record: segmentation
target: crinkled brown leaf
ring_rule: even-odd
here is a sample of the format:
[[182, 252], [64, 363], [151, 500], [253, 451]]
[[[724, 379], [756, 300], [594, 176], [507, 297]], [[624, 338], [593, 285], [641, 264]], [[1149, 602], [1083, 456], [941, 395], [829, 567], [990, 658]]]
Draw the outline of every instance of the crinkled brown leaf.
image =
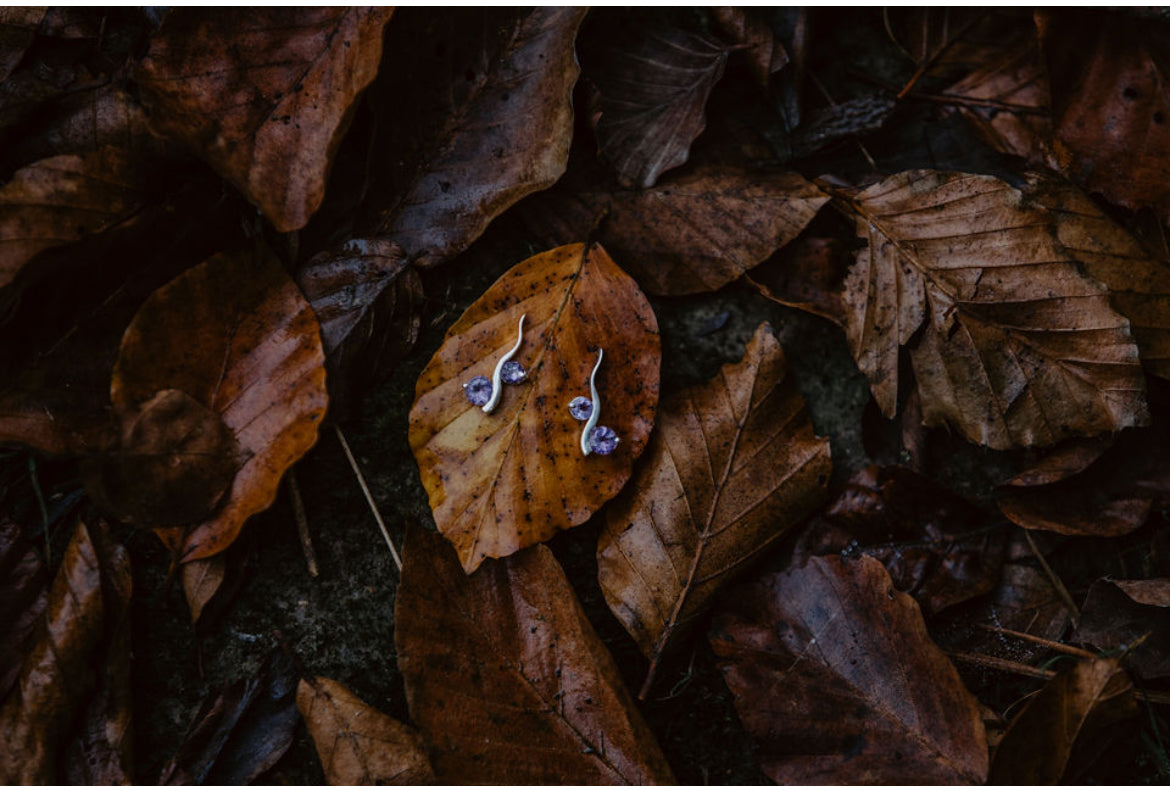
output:
[[1118, 658], [1084, 659], [1055, 677], [1016, 714], [996, 751], [989, 780], [993, 785], [1047, 785], [1059, 783], [1071, 766], [1085, 766], [1108, 742], [1118, 723], [1139, 713], [1132, 694], [1133, 687]]
[[[416, 382], [416, 399], [410, 415], [410, 441], [438, 528], [456, 546], [462, 565], [470, 573], [487, 557], [503, 557], [584, 522], [626, 484], [633, 462], [646, 446], [658, 402], [660, 347], [656, 318], [644, 295], [599, 245], [572, 244], [544, 252], [513, 266], [475, 302], [447, 332], [442, 345]], [[491, 377], [499, 357], [515, 345], [520, 316], [526, 315], [522, 345], [513, 359], [526, 366], [528, 379], [518, 385], [506, 385], [497, 408], [489, 415], [465, 399], [463, 387], [473, 376]], [[590, 396], [589, 381], [601, 349], [605, 354], [596, 382], [601, 402], [600, 423], [615, 430], [621, 441], [613, 455], [583, 455], [579, 439], [585, 424], [572, 418], [567, 405], [576, 396]]]
[[182, 141], [243, 193], [281, 232], [303, 227], [323, 199], [326, 176], [357, 96], [375, 79], [381, 57], [383, 28], [393, 13], [393, 8], [297, 8], [171, 9], [135, 75], [154, 124], [160, 132]]
[[219, 254], [160, 288], [143, 304], [125, 333], [111, 384], [111, 399], [116, 407], [132, 408], [164, 388], [179, 389], [220, 415], [248, 457], [236, 475], [226, 502], [217, 513], [191, 530], [185, 543], [184, 561], [208, 557], [226, 548], [236, 537], [246, 519], [272, 504], [283, 472], [314, 445], [327, 402], [324, 360], [318, 321], [297, 287], [266, 247], [254, 253]]
[[789, 63], [789, 56], [782, 43], [775, 35], [770, 25], [749, 8], [739, 7], [715, 7], [710, 10], [713, 21], [721, 36], [739, 46], [744, 48], [753, 76], [761, 89], [767, 91], [772, 75]]
[[433, 533], [415, 527], [407, 532], [402, 579], [398, 590], [395, 615], [395, 643], [411, 712], [431, 750], [431, 759], [440, 784], [674, 784], [674, 778], [656, 742], [624, 686], [618, 668], [587, 619], [559, 564], [546, 546], [536, 546], [507, 559], [485, 563], [475, 574], [465, 576], [449, 544]]
[[626, 47], [616, 46], [609, 50], [590, 74], [600, 91], [596, 114], [592, 120], [601, 158], [610, 162], [622, 186], [640, 188], [653, 187], [663, 172], [687, 162], [691, 144], [705, 128], [705, 105], [712, 89], [722, 76], [729, 49], [714, 38], [673, 28], [643, 30], [635, 42]]
[[175, 756], [164, 769], [159, 783], [165, 785], [240, 785], [249, 783], [274, 766], [291, 745], [300, 717], [296, 704], [297, 674], [293, 661], [278, 649], [272, 652], [254, 675], [226, 685], [218, 692], [208, 695]]
[[1071, 10], [1066, 13], [1038, 12], [1041, 41], [1051, 77], [1052, 114], [1057, 140], [1057, 159], [1064, 171], [1090, 192], [1100, 192], [1113, 202], [1130, 208], [1153, 207], [1165, 218], [1170, 210], [1170, 30], [1163, 22], [1139, 20], [1122, 14]]
[[69, 243], [110, 228], [134, 214], [144, 202], [143, 177], [139, 165], [129, 153], [116, 148], [109, 147], [83, 154], [53, 156], [18, 170], [0, 190], [0, 289], [10, 287], [34, 257], [46, 249]]
[[846, 277], [847, 339], [884, 415], [893, 416], [899, 390], [898, 359], [900, 346], [908, 346], [927, 425], [951, 424], [967, 439], [996, 449], [1054, 443], [1069, 436], [1094, 434], [1149, 422], [1144, 382], [1129, 322], [1111, 307], [1107, 290], [1081, 272], [1085, 261], [1111, 251], [1081, 251], [1095, 244], [1096, 217], [1057, 216], [1030, 202], [1029, 195], [991, 176], [913, 170], [890, 177], [851, 198], [848, 205], [856, 216], [857, 235], [869, 242]]
[[434, 782], [434, 775], [419, 732], [371, 707], [338, 682], [318, 676], [310, 680], [301, 680], [297, 693], [297, 704], [315, 744], [328, 784], [333, 785], [422, 785]]
[[1164, 578], [1147, 580], [1122, 580], [1102, 579], [1092, 583], [1081, 611], [1081, 618], [1072, 639], [1078, 642], [1089, 644], [1105, 652], [1125, 650], [1123, 663], [1143, 679], [1163, 678], [1170, 675], [1170, 580]]
[[586, 9], [544, 7], [533, 9], [408, 9], [400, 13], [389, 30], [387, 71], [375, 90], [385, 134], [376, 141], [382, 155], [374, 160], [370, 204], [374, 220], [361, 231], [388, 238], [402, 246], [411, 261], [421, 266], [437, 265], [461, 252], [484, 231], [490, 221], [524, 196], [552, 185], [565, 171], [574, 115], [570, 96], [579, 72], [573, 44]]
[[599, 581], [607, 603], [653, 664], [641, 694], [646, 695], [659, 661], [705, 611], [716, 593], [820, 504], [826, 496], [831, 464], [828, 439], [816, 437], [802, 397], [788, 374], [783, 351], [767, 324], [758, 328], [740, 363], [726, 365], [710, 383], [687, 390], [664, 402], [657, 431], [633, 481], [606, 511], [606, 524], [597, 546]]
[[35, 636], [35, 630], [47, 603], [48, 576], [39, 555], [31, 543], [24, 538], [22, 525], [8, 517], [0, 517], [0, 701], [4, 701], [20, 674], [21, 666]]
[[952, 491], [906, 468], [869, 466], [855, 474], [835, 502], [803, 532], [795, 557], [858, 552], [875, 558], [884, 564], [898, 590], [914, 596], [927, 618], [948, 607], [992, 591], [999, 582], [1006, 543], [1004, 527]]
[[745, 726], [758, 742], [761, 767], [775, 782], [800, 784], [875, 783], [977, 784], [986, 780], [988, 763], [986, 738], [977, 703], [963, 685], [954, 667], [928, 636], [919, 607], [909, 596], [896, 592], [883, 566], [873, 558], [813, 557], [806, 565], [768, 576], [745, 588], [728, 602], [728, 611], [716, 617], [710, 639]]

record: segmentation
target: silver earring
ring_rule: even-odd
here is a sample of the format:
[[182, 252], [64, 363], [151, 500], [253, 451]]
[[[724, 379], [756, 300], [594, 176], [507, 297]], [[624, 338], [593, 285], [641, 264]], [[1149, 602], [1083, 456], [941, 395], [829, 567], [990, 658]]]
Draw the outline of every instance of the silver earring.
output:
[[600, 455], [608, 455], [614, 452], [621, 441], [614, 430], [606, 426], [598, 426], [601, 410], [601, 404], [594, 380], [603, 360], [603, 349], [599, 349], [598, 359], [590, 376], [589, 382], [591, 398], [580, 396], [573, 399], [568, 407], [570, 413], [575, 419], [586, 422], [580, 438], [580, 445], [583, 456], [587, 456], [594, 452]]
[[483, 412], [490, 414], [499, 403], [502, 393], [502, 383], [519, 384], [527, 378], [527, 371], [521, 363], [511, 360], [522, 344], [523, 340], [523, 327], [526, 313], [519, 318], [518, 337], [515, 345], [498, 360], [490, 382], [486, 377], [476, 376], [463, 385], [465, 396], [472, 404], [482, 407]]

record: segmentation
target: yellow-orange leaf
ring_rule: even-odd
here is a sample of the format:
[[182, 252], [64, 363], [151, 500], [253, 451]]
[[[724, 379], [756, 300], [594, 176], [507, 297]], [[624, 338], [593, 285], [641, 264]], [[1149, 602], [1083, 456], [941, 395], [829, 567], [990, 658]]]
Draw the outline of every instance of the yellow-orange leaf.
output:
[[[439, 530], [455, 545], [464, 568], [469, 574], [487, 557], [502, 557], [582, 523], [622, 488], [648, 439], [658, 401], [660, 350], [657, 321], [644, 295], [599, 245], [572, 244], [531, 257], [508, 270], [449, 330], [442, 345], [418, 379], [410, 421], [410, 440]], [[567, 405], [576, 396], [590, 396], [589, 377], [603, 348], [605, 356], [596, 381], [602, 407], [600, 423], [615, 430], [621, 441], [613, 455], [583, 455], [579, 443], [584, 424], [571, 417]], [[523, 342], [513, 358], [528, 369], [527, 379], [519, 385], [503, 385], [502, 399], [490, 415], [466, 399], [463, 387], [474, 376], [491, 377], [498, 359], [515, 345], [520, 317], [525, 316]]]

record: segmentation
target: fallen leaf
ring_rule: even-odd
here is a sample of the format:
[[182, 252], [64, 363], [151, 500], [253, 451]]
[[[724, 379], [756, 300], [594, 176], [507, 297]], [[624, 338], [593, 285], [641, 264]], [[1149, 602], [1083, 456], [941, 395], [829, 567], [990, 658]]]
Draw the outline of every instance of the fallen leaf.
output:
[[1068, 175], [1091, 192], [1100, 192], [1113, 202], [1135, 210], [1147, 206], [1155, 208], [1165, 220], [1170, 209], [1170, 122], [1170, 64], [1165, 57], [1170, 48], [1170, 34], [1164, 24], [1131, 18], [1119, 13], [1075, 11], [1065, 14], [1037, 13], [1042, 48], [1049, 70], [1052, 95], [1052, 115], [1057, 141], [1057, 160]]
[[301, 719], [295, 702], [298, 677], [293, 661], [279, 649], [269, 655], [254, 676], [225, 685], [220, 691], [208, 695], [176, 754], [164, 769], [159, 780], [159, 785], [238, 785], [249, 784], [276, 764], [292, 744], [295, 730]]
[[205, 608], [222, 586], [226, 575], [226, 563], [222, 554], [196, 560], [181, 565], [180, 577], [184, 595], [188, 605], [192, 623], [198, 622]]
[[905, 468], [870, 466], [855, 473], [835, 502], [805, 529], [798, 544], [793, 560], [815, 555], [858, 553], [874, 557], [886, 567], [896, 589], [915, 597], [927, 618], [953, 605], [993, 591], [1000, 579], [1006, 541], [1002, 525], [953, 492], [930, 479]]
[[146, 197], [143, 187], [143, 175], [133, 157], [119, 149], [107, 147], [96, 151], [50, 157], [18, 170], [0, 191], [0, 293], [12, 287], [38, 253], [104, 231], [127, 219], [141, 208]]
[[995, 785], [1049, 785], [1059, 783], [1073, 765], [1087, 766], [1093, 757], [1107, 745], [1118, 724], [1138, 713], [1132, 692], [1132, 684], [1116, 658], [1084, 659], [1052, 678], [1038, 694], [1030, 699], [1014, 718], [996, 750], [988, 782]]
[[332, 785], [423, 785], [433, 783], [435, 778], [420, 735], [417, 731], [371, 707], [338, 682], [319, 676], [309, 680], [301, 679], [297, 693], [297, 704], [315, 744], [324, 770], [326, 782]]
[[772, 75], [789, 63], [789, 56], [782, 43], [775, 35], [770, 25], [754, 13], [752, 9], [740, 7], [712, 7], [710, 11], [712, 19], [720, 34], [738, 46], [743, 47], [754, 78], [762, 90], [767, 91]]
[[377, 74], [382, 50], [382, 32], [394, 9], [333, 7], [285, 9], [220, 9], [174, 8], [166, 15], [135, 75], [153, 124], [162, 133], [183, 142], [237, 188], [282, 232], [302, 228], [322, 201], [329, 166], [346, 129], [352, 105]]
[[831, 465], [828, 439], [816, 437], [802, 397], [788, 373], [784, 354], [769, 325], [760, 325], [739, 363], [725, 365], [712, 382], [686, 390], [663, 403], [657, 432], [633, 481], [606, 511], [606, 521], [597, 548], [599, 582], [607, 603], [652, 663], [640, 696], [645, 697], [661, 658], [676, 646], [719, 591], [825, 500]]
[[843, 297], [843, 280], [848, 269], [849, 251], [841, 241], [830, 237], [801, 237], [786, 246], [775, 256], [746, 274], [747, 281], [757, 288], [763, 296], [785, 306], [792, 307], [820, 316], [842, 326], [845, 321], [846, 309]]
[[[648, 440], [658, 400], [660, 349], [657, 321], [644, 295], [599, 245], [574, 244], [544, 252], [513, 266], [450, 327], [441, 346], [417, 380], [415, 402], [410, 415], [410, 441], [438, 528], [455, 546], [466, 572], [473, 572], [486, 557], [503, 557], [580, 524], [621, 489]], [[525, 316], [523, 341], [514, 358], [528, 370], [525, 382], [505, 387], [496, 411], [488, 415], [465, 397], [464, 386], [475, 376], [491, 377], [499, 357], [516, 344], [518, 323]], [[597, 380], [602, 423], [615, 431], [621, 441], [612, 455], [583, 455], [580, 438], [585, 424], [574, 419], [567, 408], [574, 396], [590, 397], [590, 375], [604, 350]]]
[[441, 784], [674, 784], [673, 775], [623, 683], [618, 668], [590, 624], [563, 572], [547, 546], [536, 546], [503, 561], [491, 561], [470, 577], [464, 574], [448, 543], [429, 531], [414, 527], [407, 531], [402, 577], [395, 608], [395, 643], [411, 714], [429, 745], [435, 772]]
[[314, 445], [327, 402], [324, 361], [318, 322], [298, 289], [268, 249], [260, 248], [257, 253], [221, 253], [172, 280], [146, 300], [125, 332], [111, 383], [111, 400], [116, 408], [130, 409], [153, 397], [159, 389], [179, 389], [219, 415], [248, 457], [235, 477], [227, 500], [219, 512], [189, 531], [182, 560], [187, 561], [209, 557], [225, 549], [236, 538], [246, 519], [272, 505], [282, 473]]
[[686, 162], [693, 142], [705, 128], [705, 105], [713, 87], [722, 76], [729, 49], [711, 37], [672, 28], [641, 30], [635, 41], [627, 47], [614, 46], [601, 57], [596, 68], [586, 71], [600, 91], [596, 114], [592, 120], [600, 157], [611, 164], [621, 185], [626, 187], [651, 188], [663, 173]]
[[25, 7], [6, 7], [0, 11], [0, 81], [6, 80], [20, 62], [27, 48], [33, 43], [38, 28], [48, 8], [27, 6]]
[[121, 417], [121, 445], [107, 453], [81, 459], [82, 476], [90, 497], [104, 509], [122, 521], [149, 527], [157, 524], [176, 525], [196, 521], [209, 515], [229, 489], [242, 461], [236, 439], [217, 413], [179, 390], [160, 390], [156, 395]]
[[35, 630], [47, 603], [47, 592], [49, 581], [44, 565], [32, 544], [24, 538], [22, 526], [9, 517], [0, 517], [0, 701], [5, 700], [20, 674], [21, 666], [35, 636]]
[[761, 767], [777, 783], [814, 784], [981, 784], [988, 774], [987, 740], [977, 704], [942, 651], [929, 639], [918, 605], [907, 595], [895, 592], [883, 566], [873, 558], [813, 557], [805, 566], [766, 576], [728, 600], [728, 611], [717, 617], [711, 631], [711, 640], [744, 725], [758, 742]]
[[1170, 676], [1170, 579], [1133, 580], [1101, 579], [1092, 583], [1081, 611], [1081, 618], [1072, 639], [1110, 653], [1120, 650], [1124, 653], [1123, 664], [1144, 680]]
[[[412, 263], [426, 268], [449, 260], [478, 238], [492, 219], [526, 195], [551, 186], [565, 170], [573, 123], [571, 93], [579, 72], [573, 44], [586, 9], [545, 7], [533, 9], [408, 9], [399, 14], [389, 32], [387, 69], [374, 90], [385, 134], [379, 136], [367, 212], [374, 218], [358, 228], [362, 233], [390, 239], [403, 247]], [[431, 42], [424, 49], [417, 46], [419, 41]]]
[[927, 426], [950, 424], [969, 440], [997, 449], [1054, 443], [1069, 436], [1094, 434], [1149, 422], [1144, 382], [1128, 321], [1110, 306], [1108, 290], [1082, 273], [1081, 245], [1089, 245], [1096, 218], [1065, 217], [1059, 223], [1029, 200], [1029, 195], [993, 177], [928, 171], [911, 171], [895, 175], [854, 196], [847, 205], [856, 215], [857, 235], [869, 242], [846, 277], [847, 339], [884, 415], [894, 416], [899, 388], [898, 359], [900, 346], [908, 346]]

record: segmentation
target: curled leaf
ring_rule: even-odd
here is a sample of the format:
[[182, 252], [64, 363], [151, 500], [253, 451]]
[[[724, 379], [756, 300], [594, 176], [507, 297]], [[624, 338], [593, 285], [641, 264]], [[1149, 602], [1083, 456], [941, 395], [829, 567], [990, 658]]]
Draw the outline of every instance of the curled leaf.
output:
[[[622, 488], [648, 439], [658, 401], [660, 349], [656, 318], [636, 283], [617, 266], [600, 246], [575, 244], [538, 254], [512, 267], [447, 331], [444, 341], [416, 382], [416, 399], [410, 415], [410, 441], [439, 531], [456, 546], [462, 565], [470, 573], [487, 557], [502, 557], [582, 523]], [[582, 455], [581, 436], [585, 424], [573, 418], [567, 407], [574, 397], [590, 395], [590, 377], [604, 349], [604, 359], [595, 382], [601, 398], [600, 424], [611, 428], [621, 439], [613, 455]], [[505, 387], [495, 412], [487, 414], [465, 396], [464, 386], [475, 376], [491, 377], [498, 359], [516, 344], [521, 315], [525, 317], [522, 341], [513, 359], [528, 369], [525, 381]]]
[[371, 707], [338, 682], [319, 676], [309, 680], [301, 680], [297, 692], [297, 704], [315, 744], [327, 781], [331, 785], [420, 785], [434, 782], [434, 775], [421, 738], [417, 731]]
[[712, 381], [679, 394], [662, 405], [658, 429], [631, 485], [607, 508], [605, 528], [598, 543], [598, 579], [608, 605], [652, 662], [651, 677], [658, 663], [707, 607], [716, 593], [820, 504], [825, 497], [831, 465], [828, 441], [815, 435], [802, 397], [790, 377], [781, 347], [768, 326], [761, 324], [739, 363], [726, 365]]
[[491, 561], [470, 577], [464, 574], [448, 543], [432, 533], [416, 528], [407, 532], [403, 573], [396, 600], [395, 641], [411, 713], [431, 748], [431, 758], [440, 784], [674, 784], [672, 773], [624, 685], [617, 666], [588, 621], [561, 568], [547, 547], [537, 546], [502, 561]]
[[1095, 581], [1089, 589], [1073, 639], [1108, 652], [1124, 651], [1123, 664], [1144, 680], [1170, 676], [1170, 581], [1164, 578], [1148, 580], [1119, 580], [1103, 579]]
[[0, 521], [0, 701], [4, 701], [20, 674], [21, 666], [35, 636], [35, 630], [47, 603], [46, 597], [49, 581], [43, 564], [33, 545], [24, 538], [22, 525], [4, 516]]
[[183, 564], [180, 570], [180, 575], [183, 591], [188, 605], [192, 623], [198, 622], [205, 608], [222, 586], [226, 575], [226, 562], [221, 554], [210, 557], [196, 560]]
[[295, 284], [265, 247], [256, 254], [219, 254], [161, 287], [144, 303], [125, 332], [111, 384], [111, 399], [116, 407], [133, 408], [164, 388], [179, 389], [219, 415], [248, 457], [235, 476], [225, 505], [207, 520], [194, 527], [186, 538], [183, 560], [206, 558], [228, 547], [249, 517], [267, 508], [275, 498], [278, 483], [285, 470], [314, 445], [327, 402], [323, 353], [318, 322]]

